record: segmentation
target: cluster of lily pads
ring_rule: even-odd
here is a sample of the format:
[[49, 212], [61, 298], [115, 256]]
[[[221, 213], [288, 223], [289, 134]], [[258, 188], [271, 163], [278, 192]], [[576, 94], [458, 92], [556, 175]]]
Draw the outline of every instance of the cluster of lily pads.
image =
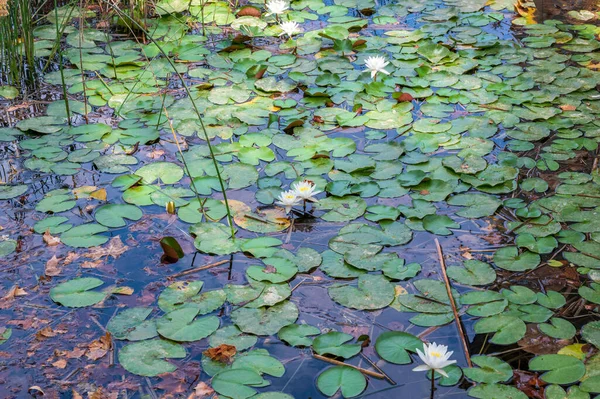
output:
[[[148, 377], [175, 370], [176, 364], [165, 360], [186, 357], [185, 343], [206, 339], [212, 349], [224, 344], [235, 346], [237, 355], [223, 363], [203, 355], [203, 369], [217, 393], [232, 398], [288, 398], [284, 393], [265, 393], [266, 376], [283, 377], [285, 366], [265, 349], [255, 349], [258, 340], [272, 335], [291, 346], [310, 347], [317, 355], [344, 358], [350, 365], [363, 348], [351, 336], [331, 327], [298, 323], [305, 315], [289, 284], [299, 275], [325, 278], [329, 299], [343, 307], [366, 312], [382, 309], [420, 329], [456, 323], [452, 307], [475, 320], [468, 330], [497, 345], [516, 345], [531, 330], [563, 346], [555, 353], [532, 356], [527, 366], [544, 380], [546, 398], [587, 398], [600, 391], [599, 358], [600, 322], [575, 318], [573, 312], [581, 302], [600, 306], [600, 225], [596, 216], [600, 198], [599, 172], [589, 154], [598, 149], [600, 103], [598, 99], [600, 48], [595, 25], [566, 25], [556, 21], [528, 25], [525, 18], [512, 19], [512, 1], [410, 0], [377, 6], [374, 1], [336, 0], [333, 5], [317, 0], [270, 1], [265, 11], [287, 17], [278, 27], [221, 2], [160, 0], [155, 8], [161, 17], [148, 20], [149, 44], [119, 39], [93, 25], [95, 13], [65, 6], [46, 15], [46, 24], [35, 28], [37, 58], [51, 55], [58, 26], [70, 69], [45, 74], [46, 84], [67, 84], [69, 116], [63, 99], [49, 105], [44, 116], [25, 119], [12, 128], [0, 128], [0, 141], [18, 148], [25, 171], [14, 183], [0, 185], [0, 199], [35, 207], [39, 219], [31, 228], [40, 235], [48, 232], [70, 247], [90, 247], [107, 243], [110, 233], [122, 234], [129, 225], [173, 202], [180, 225], [187, 224], [197, 250], [207, 255], [252, 255], [254, 264], [245, 269], [246, 284], [233, 284], [201, 293], [202, 281], [177, 281], [163, 291], [158, 300], [159, 316], [151, 307], [123, 309], [107, 325], [116, 340], [134, 341], [119, 349], [119, 363], [130, 372]], [[517, 236], [489, 257], [476, 255], [449, 264], [447, 273], [453, 285], [451, 300], [439, 273], [420, 277], [426, 258], [408, 260], [404, 250], [414, 237], [450, 236], [491, 216], [504, 219], [506, 232]], [[475, 398], [526, 398], [511, 383], [514, 366], [495, 356], [470, 356], [476, 367], [447, 366], [433, 376], [444, 386], [454, 386], [464, 378], [477, 384], [467, 392]], [[286, 212], [320, 192], [326, 193], [304, 217], [335, 228], [323, 253], [308, 246], [282, 247], [291, 222]], [[387, 363], [406, 366], [424, 342], [409, 332], [374, 330], [375, 352]], [[84, 277], [60, 283], [50, 293], [52, 300], [65, 306], [92, 306], [119, 290], [93, 291], [103, 281]], [[368, 387], [364, 375], [351, 366], [333, 366], [321, 372], [315, 383], [324, 395], [358, 396]], [[560, 291], [525, 285], [528, 277], [548, 268], [575, 270], [581, 280], [575, 298]], [[66, 121], [102, 108], [113, 110], [115, 120], [70, 126]], [[292, 42], [276, 40], [287, 23], [304, 23], [305, 33]], [[36, 176], [55, 175], [65, 183], [43, 193], [36, 189]], [[70, 186], [66, 177], [100, 173], [97, 185]], [[0, 256], [12, 256], [18, 243], [10, 238], [0, 241]], [[136, 153], [166, 148], [163, 160]], [[182, 76], [191, 96], [178, 88], [176, 76]], [[207, 35], [191, 31], [193, 24], [202, 24]], [[77, 28], [70, 19], [81, 17], [87, 23]], [[214, 315], [225, 308], [230, 323]], [[413, 21], [411, 30], [398, 25], [399, 20]], [[249, 202], [241, 193], [247, 189], [255, 194]], [[167, 150], [176, 141], [182, 152]], [[595, 347], [586, 353], [579, 341]], [[231, 28], [237, 37], [221, 36]], [[189, 110], [198, 108], [203, 122]], [[0, 342], [13, 333], [7, 328]], [[224, 187], [230, 200], [221, 200]], [[310, 23], [326, 19], [324, 26]]]

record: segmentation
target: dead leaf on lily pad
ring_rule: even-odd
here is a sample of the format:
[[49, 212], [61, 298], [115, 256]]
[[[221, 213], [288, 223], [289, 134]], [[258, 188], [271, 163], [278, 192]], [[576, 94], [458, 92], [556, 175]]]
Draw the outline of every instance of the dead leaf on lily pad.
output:
[[49, 246], [56, 246], [60, 244], [62, 242], [61, 241], [59, 237], [55, 237], [51, 235], [49, 230], [46, 230], [46, 231], [43, 236], [43, 239], [45, 243]]
[[194, 389], [193, 393], [189, 395], [187, 399], [206, 399], [210, 397], [214, 394], [214, 390], [207, 384], [204, 382], [199, 382]]
[[122, 242], [120, 236], [115, 236], [103, 247], [94, 247], [89, 251], [83, 255], [88, 258], [95, 259], [99, 259], [105, 257], [112, 257], [116, 259], [130, 248]]
[[214, 348], [210, 348], [203, 352], [204, 355], [215, 361], [228, 364], [230, 363], [237, 352], [236, 346], [226, 344], [222, 344]]
[[290, 220], [287, 216], [283, 208], [275, 207], [270, 207], [265, 209], [258, 209], [254, 212], [247, 212], [243, 213], [239, 212], [235, 214], [234, 219], [235, 223], [242, 228], [254, 232], [263, 233], [276, 232], [284, 230], [290, 226]]

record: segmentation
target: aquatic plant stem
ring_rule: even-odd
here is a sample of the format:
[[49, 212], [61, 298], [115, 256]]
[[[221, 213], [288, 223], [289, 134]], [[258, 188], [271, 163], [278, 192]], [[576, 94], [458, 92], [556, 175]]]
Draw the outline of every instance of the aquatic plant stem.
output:
[[465, 335], [456, 306], [452, 293], [451, 287], [449, 279], [447, 275], [445, 261], [443, 255], [442, 248], [437, 238], [435, 238], [435, 242], [440, 265], [446, 288], [447, 294], [449, 298], [458, 332], [462, 343], [466, 360], [469, 367], [473, 367], [470, 356], [469, 351], [468, 345], [466, 341]]
[[58, 22], [58, 9], [57, 0], [54, 0], [54, 7], [56, 23], [56, 43], [58, 47], [57, 51], [59, 58], [59, 66], [63, 96], [65, 104], [66, 115], [69, 126], [72, 126], [71, 115], [67, 93], [66, 83], [64, 75], [64, 71], [63, 58], [61, 46], [60, 41], [60, 37], [63, 35], [59, 33]]
[[198, 203], [201, 208], [203, 214], [206, 216], [204, 208], [204, 204], [206, 201], [206, 199], [202, 200], [196, 187], [195, 183], [188, 166], [186, 161], [175, 131], [170, 118], [169, 117], [167, 109], [163, 105], [162, 109], [168, 122], [176, 145], [179, 153], [181, 157], [186, 172], [190, 178], [191, 185], [196, 196]]
[[312, 356], [317, 359], [336, 365], [345, 366], [353, 368], [358, 371], [366, 375], [376, 378], [381, 379], [385, 379], [384, 375], [373, 371], [362, 368], [343, 362], [327, 357], [313, 353]]
[[[235, 239], [235, 229], [233, 224], [233, 220], [222, 176], [219, 170], [219, 163], [217, 162], [211, 142], [200, 112], [196, 103], [182, 75], [178, 72], [175, 64], [162, 47], [152, 36], [146, 36], [157, 48], [167, 61], [180, 81], [187, 95], [198, 118], [205, 140], [207, 143], [212, 161], [215, 169], [225, 204], [228, 222], [230, 229], [231, 237]], [[100, 0], [108, 5], [118, 14], [123, 18], [128, 18], [131, 23], [146, 34], [146, 31], [139, 23], [122, 12], [116, 5], [105, 0]]]
[[435, 370], [433, 369], [430, 371], [432, 372], [431, 379], [431, 384], [430, 399], [434, 399], [435, 385]]

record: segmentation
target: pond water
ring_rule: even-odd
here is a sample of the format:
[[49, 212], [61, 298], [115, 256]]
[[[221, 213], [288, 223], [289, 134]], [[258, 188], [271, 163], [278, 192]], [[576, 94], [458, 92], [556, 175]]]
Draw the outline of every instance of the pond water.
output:
[[[446, 345], [454, 352], [444, 378], [436, 372], [435, 397], [540, 398], [585, 398], [600, 391], [598, 332], [600, 228], [597, 216], [600, 194], [597, 164], [599, 95], [597, 15], [571, 14], [568, 23], [551, 20], [535, 24], [533, 3], [514, 12], [512, 1], [430, 0], [426, 1], [296, 0], [280, 15], [266, 15], [265, 4], [162, 0], [154, 9], [160, 16], [133, 20], [109, 3], [51, 10], [35, 26], [36, 58], [42, 71], [37, 91], [12, 98], [1, 91], [0, 166], [0, 391], [2, 397], [189, 398], [221, 397], [271, 399], [341, 397], [382, 398], [429, 398], [430, 374], [411, 370], [422, 362], [416, 354], [423, 341]], [[298, 202], [288, 214], [276, 201], [281, 192], [305, 181], [317, 191], [316, 202]], [[385, 60], [374, 77], [364, 65], [370, 56]], [[298, 32], [282, 35], [279, 20], [298, 22]], [[238, 352], [217, 360], [214, 350], [231, 350]], [[60, 56], [53, 50], [58, 25]]]

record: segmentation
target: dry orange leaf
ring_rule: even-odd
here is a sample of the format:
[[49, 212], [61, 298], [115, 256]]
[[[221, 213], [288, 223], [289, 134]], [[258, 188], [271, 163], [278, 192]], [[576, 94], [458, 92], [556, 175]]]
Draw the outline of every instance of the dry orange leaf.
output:
[[67, 365], [67, 360], [65, 359], [60, 359], [53, 363], [52, 364], [53, 366], [60, 369], [64, 369]]
[[92, 341], [88, 346], [88, 352], [86, 353], [86, 357], [91, 360], [96, 360], [101, 358], [107, 354], [108, 350], [110, 350], [112, 346], [111, 336], [108, 332], [97, 340]]
[[55, 276], [59, 275], [61, 270], [58, 268], [59, 262], [59, 261], [55, 254], [50, 260], [48, 260], [45, 266], [45, 275], [48, 276]]
[[43, 236], [43, 239], [45, 243], [49, 246], [55, 246], [60, 244], [61, 242], [59, 237], [55, 237], [51, 235], [49, 230], [46, 230], [46, 231]]
[[93, 192], [90, 194], [90, 198], [93, 198], [98, 200], [105, 201], [107, 200], [107, 194], [106, 189], [103, 188]]
[[193, 393], [189, 395], [187, 399], [203, 399], [211, 397], [214, 393], [214, 391], [209, 385], [204, 382], [199, 382], [194, 389]]
[[237, 352], [236, 346], [226, 344], [222, 344], [214, 348], [210, 348], [202, 353], [213, 360], [223, 363], [230, 363]]
[[574, 111], [576, 110], [576, 106], [568, 104], [562, 104], [564, 105], [560, 105], [559, 108], [564, 111]]

